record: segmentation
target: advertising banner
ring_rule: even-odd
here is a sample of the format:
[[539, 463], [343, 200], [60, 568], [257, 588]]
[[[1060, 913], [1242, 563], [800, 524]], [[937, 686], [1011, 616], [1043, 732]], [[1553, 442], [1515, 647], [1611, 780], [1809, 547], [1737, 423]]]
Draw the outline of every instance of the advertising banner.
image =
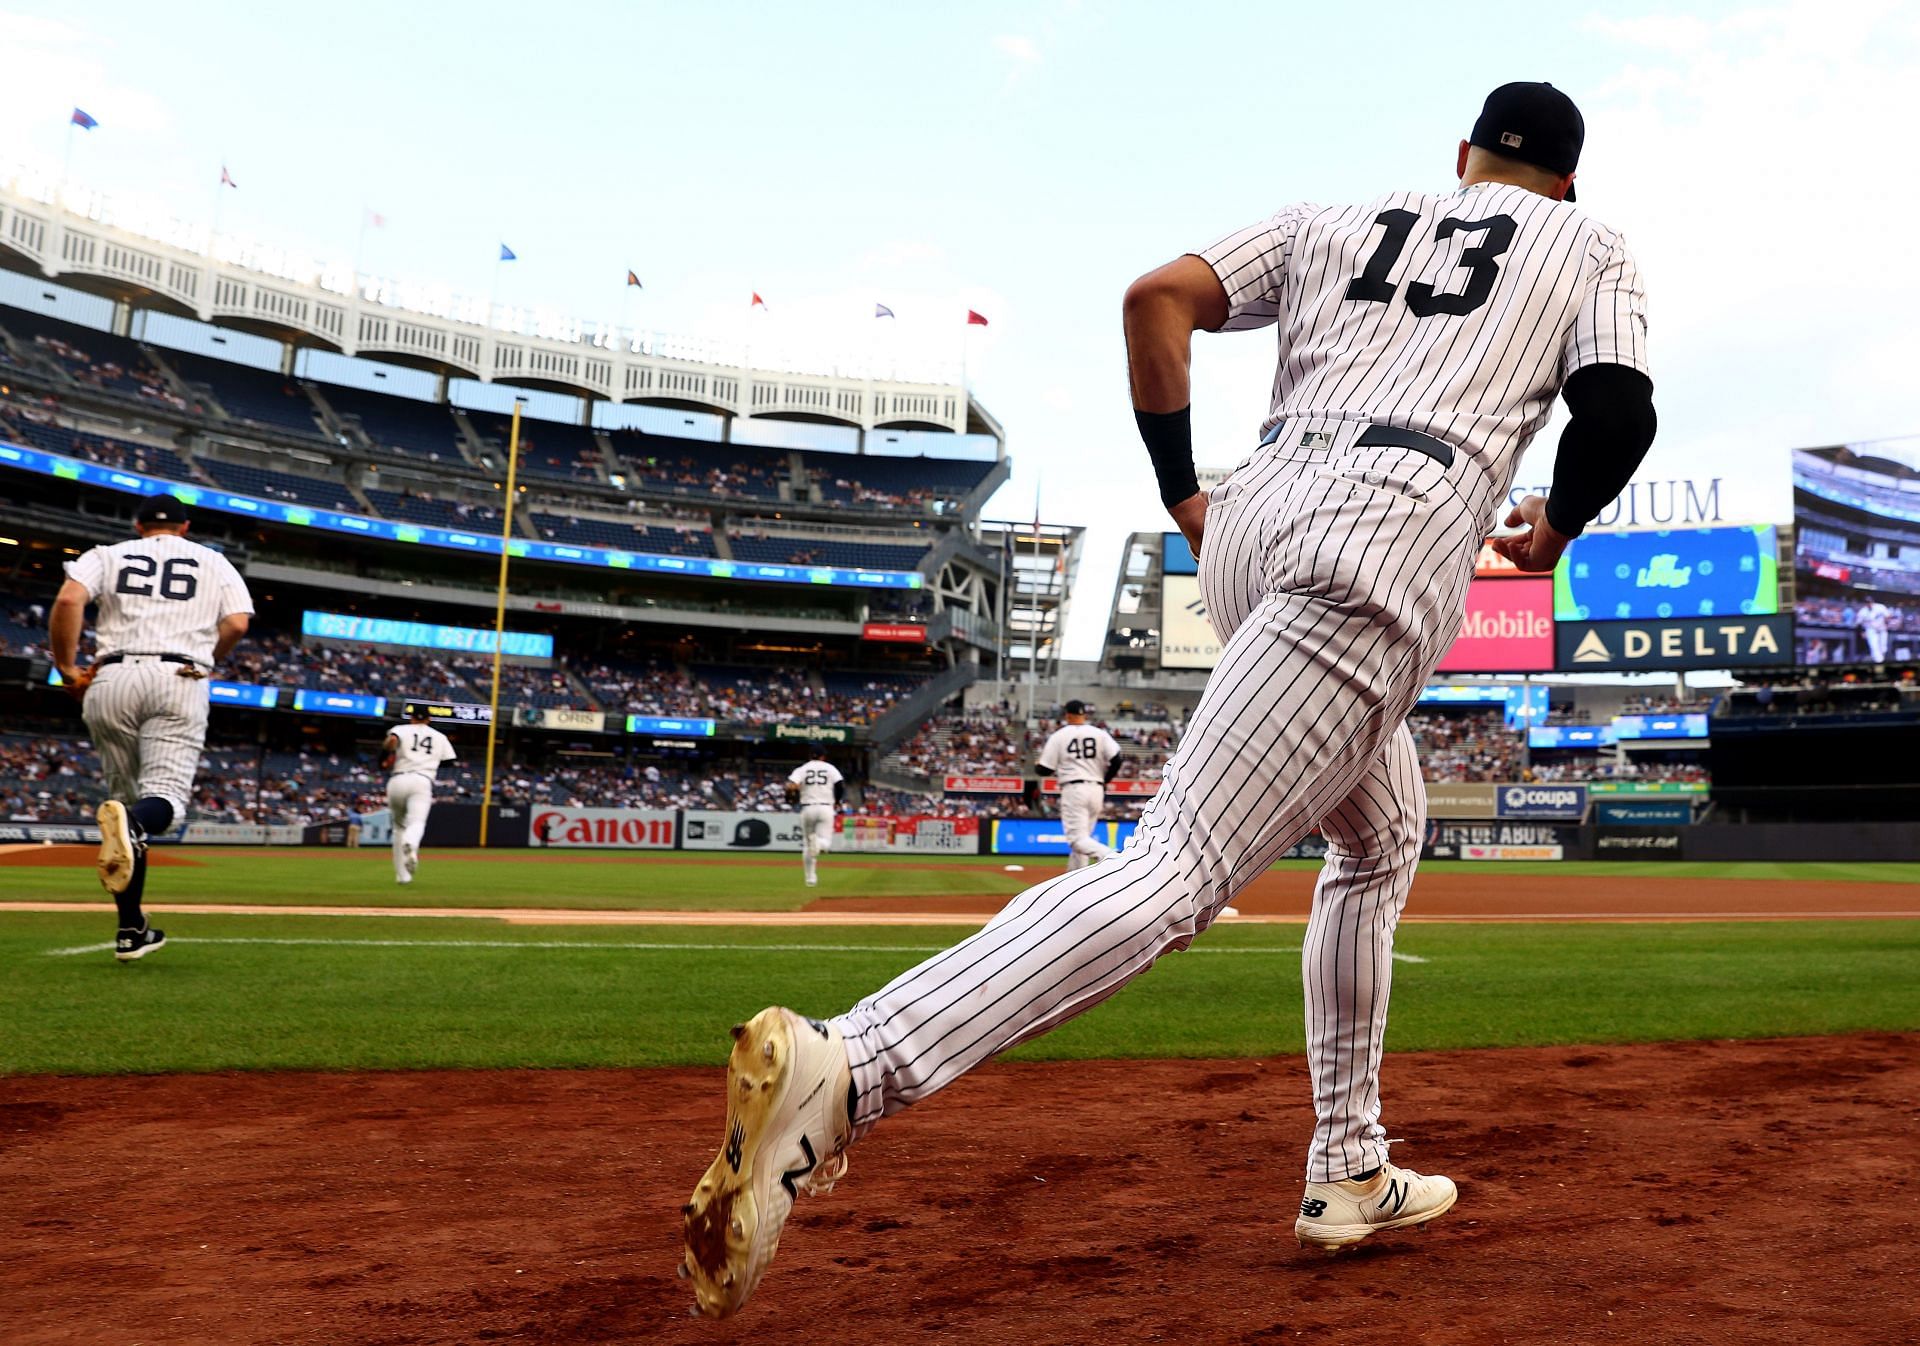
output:
[[296, 845], [301, 842], [303, 828], [296, 824], [281, 824], [269, 825], [190, 821], [186, 825], [180, 840], [186, 844], [242, 845], [251, 846], [276, 845]]
[[1638, 621], [1564, 622], [1558, 625], [1556, 664], [1561, 671], [1666, 671], [1776, 666], [1793, 662], [1793, 617], [1785, 615]]
[[1625, 829], [1600, 829], [1595, 838], [1595, 858], [1613, 860], [1678, 860], [1681, 855], [1681, 832], [1676, 828], [1637, 827]]
[[1595, 801], [1595, 821], [1602, 826], [1673, 826], [1690, 825], [1693, 820], [1693, 809], [1690, 801], [1682, 800], [1625, 801], [1621, 800]]
[[1703, 781], [1630, 780], [1626, 781], [1597, 781], [1588, 783], [1589, 792], [1596, 796], [1704, 796], [1710, 792], [1710, 783]]
[[855, 739], [852, 727], [842, 725], [777, 723], [769, 727], [768, 736], [772, 741], [793, 741], [816, 744], [820, 743], [849, 744]]
[[[357, 643], [385, 644], [462, 653], [493, 653], [497, 640], [492, 630], [307, 610], [303, 613], [302, 632], [308, 636]], [[550, 635], [509, 631], [500, 640], [502, 654], [519, 657], [552, 658], [555, 639]]]
[[277, 705], [279, 694], [278, 687], [244, 684], [218, 680], [209, 681], [210, 704], [249, 708], [272, 709]]
[[419, 709], [424, 708], [430, 721], [440, 723], [485, 725], [492, 720], [492, 708], [486, 704], [472, 703], [431, 702], [408, 699], [403, 702], [403, 713], [410, 718]]
[[1594, 748], [1613, 745], [1616, 741], [1614, 726], [1570, 725], [1537, 727], [1530, 729], [1527, 736], [1528, 746], [1533, 749], [1567, 749]]
[[[1106, 782], [1104, 789], [1108, 797], [1151, 797], [1157, 793], [1160, 784], [1158, 780], [1124, 778]], [[1061, 788], [1059, 781], [1052, 777], [1041, 778], [1041, 788], [1043, 793], [1050, 796], [1059, 795]]]
[[974, 817], [958, 818], [920, 815], [894, 820], [889, 849], [912, 853], [947, 853], [974, 854], [979, 852], [980, 820]]
[[904, 623], [877, 623], [869, 622], [863, 624], [862, 639], [876, 642], [926, 644], [926, 626]]
[[[1065, 856], [1069, 854], [1068, 841], [1057, 819], [1002, 819], [991, 822], [991, 850], [995, 854]], [[1118, 849], [1133, 832], [1135, 824], [1106, 822], [1096, 825], [1093, 836]]]
[[538, 721], [541, 727], [550, 729], [597, 733], [604, 732], [606, 718], [603, 712], [557, 708], [543, 708], [538, 711]]
[[1709, 737], [1708, 718], [1705, 713], [1685, 713], [1681, 714], [1640, 714], [1616, 716], [1611, 722], [1617, 739], [1624, 741], [1660, 739], [1705, 739]]
[[692, 850], [726, 850], [799, 852], [802, 848], [802, 833], [798, 813], [755, 813], [731, 811], [685, 810], [682, 814], [682, 846]]
[[1584, 817], [1586, 809], [1586, 786], [1579, 784], [1556, 784], [1513, 784], [1499, 786], [1497, 790], [1497, 817], [1516, 819], [1560, 819], [1577, 821]]
[[631, 810], [541, 805], [531, 809], [528, 845], [552, 848], [673, 849], [676, 840], [675, 813], [670, 810]]
[[1554, 616], [1561, 621], [1645, 619], [1773, 614], [1779, 610], [1778, 537], [1772, 524], [1633, 532], [1588, 532], [1573, 541], [1554, 572]]
[[1024, 780], [1018, 776], [948, 776], [944, 778], [943, 792], [951, 794], [1024, 794]]
[[1427, 783], [1427, 813], [1430, 818], [1469, 819], [1490, 819], [1496, 816], [1496, 785], [1483, 783], [1435, 783]]
[[1436, 668], [1442, 672], [1542, 672], [1552, 670], [1554, 654], [1554, 626], [1552, 618], [1552, 579], [1542, 576], [1529, 579], [1475, 580], [1469, 584], [1466, 609], [1458, 636]]
[[49, 841], [56, 843], [80, 843], [97, 844], [100, 839], [97, 826], [90, 824], [69, 824], [24, 822], [0, 823], [0, 843], [38, 843]]
[[677, 737], [714, 737], [716, 732], [716, 721], [710, 718], [665, 717], [641, 715], [628, 715], [625, 719], [626, 731], [631, 734], [652, 734]]
[[1162, 583], [1162, 607], [1160, 627], [1160, 662], [1164, 668], [1212, 669], [1220, 658], [1220, 644], [1208, 619], [1205, 604], [1201, 597], [1198, 577], [1194, 574], [1165, 574]]
[[1578, 829], [1570, 826], [1517, 822], [1457, 823], [1429, 820], [1422, 852], [1425, 858], [1491, 860], [1560, 860], [1578, 845]]
[[1183, 534], [1174, 531], [1163, 533], [1162, 564], [1163, 577], [1169, 575], [1197, 575], [1198, 564], [1197, 559]]
[[386, 717], [386, 697], [359, 694], [326, 692], [310, 689], [300, 689], [294, 693], [294, 709], [299, 712], [378, 718]]

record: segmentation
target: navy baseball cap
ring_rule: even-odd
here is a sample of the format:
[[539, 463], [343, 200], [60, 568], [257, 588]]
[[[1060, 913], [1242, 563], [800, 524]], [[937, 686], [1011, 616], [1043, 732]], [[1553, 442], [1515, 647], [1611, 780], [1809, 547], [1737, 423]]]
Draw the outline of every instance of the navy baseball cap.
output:
[[185, 503], [172, 494], [158, 494], [146, 498], [134, 515], [136, 523], [143, 525], [178, 525], [189, 521], [189, 515]]
[[[1488, 97], [1468, 139], [1471, 144], [1560, 175], [1576, 171], [1584, 140], [1584, 119], [1572, 99], [1547, 82], [1512, 82], [1495, 89]], [[1576, 196], [1570, 187], [1565, 199], [1572, 202]]]
[[1063, 708], [1064, 713], [1070, 715], [1083, 714], [1087, 713], [1087, 706], [1083, 702], [1076, 699], [1067, 701]]

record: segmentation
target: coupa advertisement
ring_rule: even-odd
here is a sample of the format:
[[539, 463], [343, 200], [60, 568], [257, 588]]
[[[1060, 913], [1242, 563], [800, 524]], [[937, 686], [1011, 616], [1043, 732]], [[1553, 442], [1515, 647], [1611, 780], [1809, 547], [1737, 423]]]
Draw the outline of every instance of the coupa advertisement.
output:
[[798, 814], [695, 810], [682, 812], [682, 844], [685, 849], [775, 852], [800, 852], [803, 846], [801, 825]]
[[1587, 801], [1586, 786], [1577, 784], [1512, 784], [1499, 787], [1496, 797], [1497, 816], [1504, 819], [1531, 819], [1579, 821], [1585, 816]]

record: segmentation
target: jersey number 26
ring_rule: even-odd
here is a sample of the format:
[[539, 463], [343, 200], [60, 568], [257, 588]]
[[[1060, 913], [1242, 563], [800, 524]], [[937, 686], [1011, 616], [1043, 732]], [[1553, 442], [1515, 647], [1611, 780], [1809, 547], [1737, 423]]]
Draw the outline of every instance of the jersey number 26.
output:
[[200, 563], [192, 557], [172, 557], [161, 568], [153, 556], [131, 552], [123, 557], [123, 567], [119, 573], [115, 588], [115, 593], [153, 598], [156, 592], [154, 580], [158, 574], [158, 597], [179, 601], [191, 600], [197, 592], [198, 582], [195, 572]]

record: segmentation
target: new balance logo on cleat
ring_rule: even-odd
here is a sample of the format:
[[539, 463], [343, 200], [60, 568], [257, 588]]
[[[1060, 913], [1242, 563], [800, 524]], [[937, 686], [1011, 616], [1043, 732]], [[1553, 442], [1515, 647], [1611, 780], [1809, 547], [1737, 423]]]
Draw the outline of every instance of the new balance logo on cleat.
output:
[[1397, 1215], [1405, 1204], [1410, 1192], [1410, 1186], [1393, 1177], [1389, 1181], [1386, 1193], [1378, 1206], [1383, 1214]]
[[783, 1173], [780, 1181], [790, 1197], [797, 1200], [796, 1180], [804, 1178], [811, 1173], [818, 1165], [817, 1155], [809, 1137], [803, 1133], [799, 1138], [804, 1154], [806, 1162], [801, 1166]]
[[1324, 1214], [1327, 1208], [1326, 1200], [1308, 1197], [1301, 1201], [1300, 1209], [1302, 1217], [1311, 1219], [1316, 1218]]
[[730, 1132], [725, 1150], [725, 1157], [732, 1171], [737, 1174], [740, 1170], [743, 1156], [744, 1140], [744, 1127], [741, 1121], [736, 1120]]

